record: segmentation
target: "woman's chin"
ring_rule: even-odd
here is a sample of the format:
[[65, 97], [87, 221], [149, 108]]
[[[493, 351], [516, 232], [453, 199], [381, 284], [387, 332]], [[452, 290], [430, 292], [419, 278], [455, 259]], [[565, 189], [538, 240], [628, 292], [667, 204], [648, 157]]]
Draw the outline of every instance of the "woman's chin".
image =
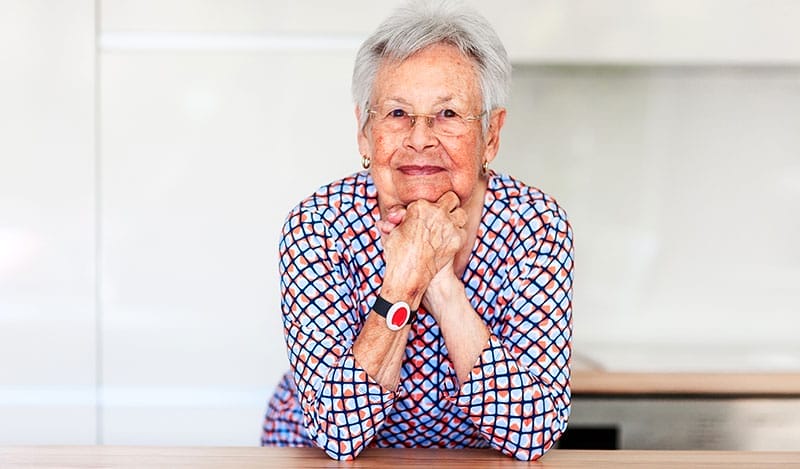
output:
[[452, 190], [452, 188], [448, 186], [428, 185], [416, 185], [405, 190], [400, 192], [401, 199], [405, 205], [418, 200], [426, 200], [430, 202], [435, 202], [443, 195], [447, 192]]

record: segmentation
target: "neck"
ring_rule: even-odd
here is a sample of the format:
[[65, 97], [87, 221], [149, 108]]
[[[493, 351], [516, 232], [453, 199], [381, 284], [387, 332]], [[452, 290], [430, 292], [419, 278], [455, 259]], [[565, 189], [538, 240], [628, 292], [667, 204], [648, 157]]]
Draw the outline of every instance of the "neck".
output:
[[463, 203], [462, 207], [467, 213], [468, 218], [465, 227], [467, 234], [467, 239], [464, 245], [454, 259], [454, 271], [459, 278], [462, 276], [467, 266], [477, 235], [483, 212], [485, 196], [488, 186], [488, 176], [479, 178], [474, 191], [468, 200]]

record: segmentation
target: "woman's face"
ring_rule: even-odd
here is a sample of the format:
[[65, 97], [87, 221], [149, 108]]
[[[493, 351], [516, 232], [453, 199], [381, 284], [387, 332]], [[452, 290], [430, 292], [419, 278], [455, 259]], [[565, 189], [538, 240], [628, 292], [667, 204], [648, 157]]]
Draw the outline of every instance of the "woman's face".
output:
[[467, 121], [465, 133], [454, 136], [443, 136], [430, 127], [426, 118], [420, 116], [413, 127], [400, 130], [381, 121], [391, 111], [393, 115], [414, 114], [432, 114], [453, 110], [461, 116], [473, 116], [481, 113], [481, 95], [475, 66], [454, 47], [446, 44], [435, 44], [424, 49], [401, 62], [385, 62], [379, 69], [374, 86], [370, 110], [357, 110], [357, 113], [373, 111], [363, 132], [359, 132], [359, 150], [371, 159], [371, 173], [377, 189], [381, 208], [384, 212], [398, 205], [403, 206], [420, 199], [435, 201], [447, 191], [454, 191], [459, 197], [463, 207], [477, 196], [482, 198], [485, 188], [481, 167], [484, 160], [491, 161], [496, 154], [500, 129], [505, 111], [495, 111], [490, 117], [490, 130], [483, 136], [480, 119]]

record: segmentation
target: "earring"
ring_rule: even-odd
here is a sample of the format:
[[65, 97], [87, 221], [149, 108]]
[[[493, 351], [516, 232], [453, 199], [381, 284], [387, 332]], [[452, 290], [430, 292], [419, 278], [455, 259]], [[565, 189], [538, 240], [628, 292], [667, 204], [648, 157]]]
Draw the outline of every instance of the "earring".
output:
[[482, 174], [485, 175], [487, 174], [488, 170], [489, 163], [488, 160], [484, 160], [482, 166]]
[[368, 170], [371, 164], [371, 159], [366, 155], [362, 155], [362, 159], [361, 163], [363, 168]]

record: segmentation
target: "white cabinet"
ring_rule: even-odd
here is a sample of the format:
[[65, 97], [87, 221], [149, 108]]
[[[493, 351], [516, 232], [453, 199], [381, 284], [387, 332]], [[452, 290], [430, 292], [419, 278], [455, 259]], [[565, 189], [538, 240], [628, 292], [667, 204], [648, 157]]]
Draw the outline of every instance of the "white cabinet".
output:
[[234, 53], [149, 51], [139, 53], [112, 52], [102, 53], [102, 125], [103, 311], [104, 442], [111, 444], [257, 444], [266, 402], [281, 375], [288, 370], [279, 303], [278, 282], [278, 240], [284, 218], [294, 204], [333, 177], [361, 169], [355, 141], [356, 126], [348, 94], [351, 54], [262, 52]]
[[[774, 0], [767, 2], [740, 0], [502, 0], [491, 1], [469, 0], [495, 27], [515, 63], [662, 64], [698, 65], [729, 64], [771, 65], [800, 63], [800, 3], [793, 0]], [[148, 32], [179, 32], [205, 35], [244, 34], [293, 39], [312, 37], [334, 39], [366, 37], [401, 1], [344, 0], [336, 2], [321, 0], [294, 2], [259, 0], [242, 0], [207, 2], [187, 0], [103, 0], [101, 25], [108, 44], [119, 44], [120, 33], [125, 33], [129, 45], [134, 43], [154, 45]]]
[[767, 2], [744, 0], [507, 0], [503, 2], [473, 2], [496, 27], [512, 58], [516, 63], [639, 64], [705, 65], [728, 64], [770, 65], [800, 63], [800, 32], [797, 27], [800, 16], [800, 3], [793, 0], [778, 0]]
[[94, 2], [87, 0], [52, 2], [45, 0], [4, 0], [0, 17], [0, 423], [0, 444], [90, 444], [95, 441], [96, 381], [96, 298], [95, 152]]

